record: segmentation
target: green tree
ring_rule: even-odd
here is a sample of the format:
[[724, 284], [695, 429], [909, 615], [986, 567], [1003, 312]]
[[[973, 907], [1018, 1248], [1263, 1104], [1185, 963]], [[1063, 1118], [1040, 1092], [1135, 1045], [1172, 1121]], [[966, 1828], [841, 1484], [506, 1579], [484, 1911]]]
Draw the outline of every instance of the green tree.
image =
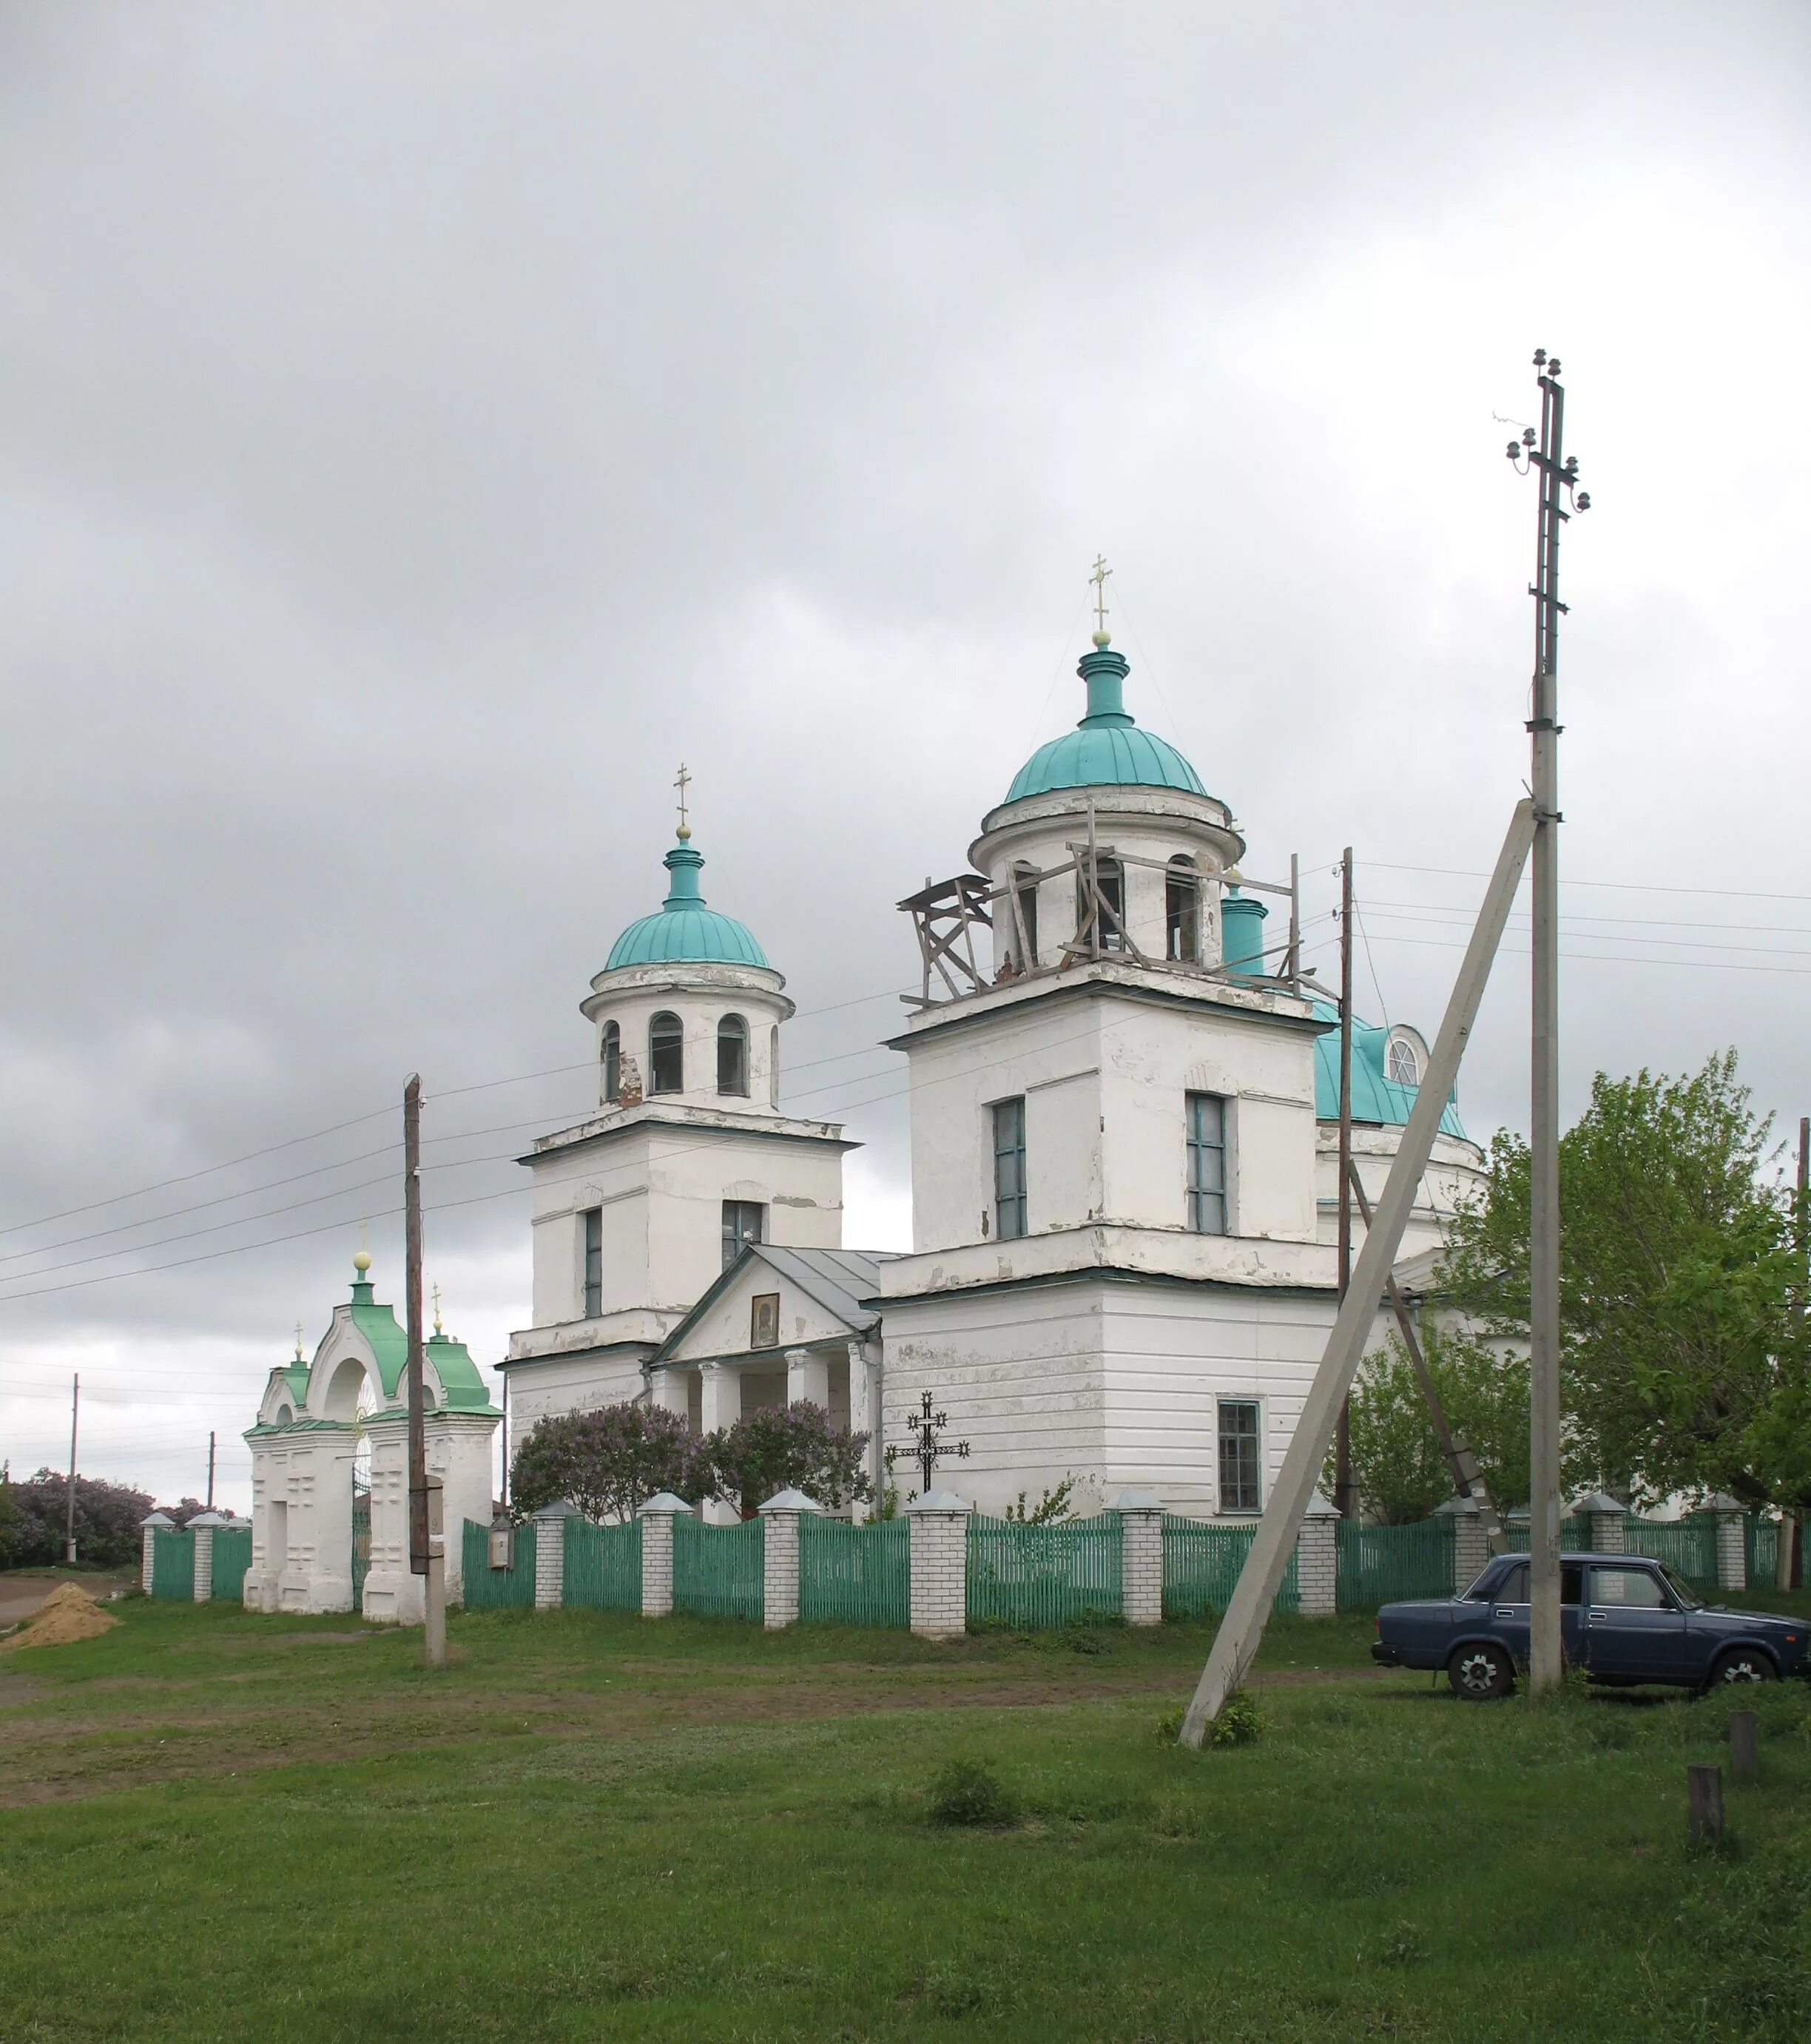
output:
[[825, 1408], [808, 1400], [790, 1404], [759, 1409], [745, 1416], [731, 1427], [706, 1437], [701, 1447], [713, 1470], [712, 1489], [748, 1514], [782, 1489], [796, 1488], [829, 1508], [873, 1494], [862, 1463], [869, 1435], [836, 1427]]
[[[1451, 1474], [1439, 1445], [1417, 1374], [1402, 1342], [1393, 1333], [1386, 1347], [1366, 1358], [1352, 1398], [1351, 1442], [1354, 1474], [1367, 1512], [1389, 1524], [1425, 1520], [1454, 1493]], [[1526, 1496], [1528, 1485], [1528, 1373], [1525, 1357], [1505, 1355], [1484, 1342], [1424, 1324], [1420, 1333], [1428, 1367], [1450, 1426], [1471, 1444], [1494, 1499], [1516, 1502]], [[1333, 1482], [1330, 1457], [1322, 1488]]]
[[711, 1466], [699, 1437], [690, 1432], [683, 1417], [663, 1409], [630, 1402], [541, 1420], [517, 1450], [511, 1468], [511, 1498], [516, 1512], [525, 1514], [563, 1499], [594, 1521], [630, 1518], [641, 1504], [664, 1489], [694, 1501], [711, 1490]]
[[[1561, 1141], [1562, 1381], [1570, 1460], [1585, 1477], [1650, 1500], [1675, 1491], [1728, 1490], [1751, 1505], [1811, 1504], [1811, 1447], [1805, 1445], [1805, 1337], [1790, 1311], [1802, 1272], [1802, 1217], [1769, 1166], [1770, 1120], [1755, 1114], [1732, 1050], [1713, 1057], [1691, 1078], [1596, 1077], [1587, 1108]], [[1528, 1155], [1521, 1139], [1501, 1132], [1492, 1144], [1485, 1194], [1452, 1225], [1446, 1273], [1451, 1300], [1490, 1334], [1526, 1340], [1528, 1310]]]

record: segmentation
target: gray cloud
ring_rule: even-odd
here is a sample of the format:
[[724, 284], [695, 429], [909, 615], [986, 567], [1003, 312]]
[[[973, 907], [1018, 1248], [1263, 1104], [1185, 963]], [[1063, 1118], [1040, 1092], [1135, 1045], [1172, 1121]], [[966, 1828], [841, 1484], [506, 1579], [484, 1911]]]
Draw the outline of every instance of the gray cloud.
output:
[[[1578, 448], [1600, 507], [1569, 539], [1564, 709], [1568, 873], [1705, 894], [1569, 889], [1566, 1085], [1575, 1103], [1596, 1066], [1684, 1066], [1734, 1040], [1767, 1105], [1798, 1111], [1811, 893], [1798, 827], [1808, 493], [1790, 432], [1811, 291], [1802, 11], [1525, 8], [762, 10], [113, 9], [12, 10], [0, 32], [0, 588], [6, 605], [0, 1120], [12, 1220], [87, 1204], [381, 1108], [419, 1066], [442, 1147], [431, 1238], [453, 1322], [488, 1355], [525, 1311], [525, 1204], [507, 1158], [517, 1139], [583, 1105], [589, 1070], [451, 1097], [445, 1089], [587, 1060], [575, 1004], [618, 927], [657, 900], [675, 763], [693, 766], [707, 893], [756, 928], [806, 1012], [788, 1033], [795, 1097], [859, 1135], [852, 1233], [900, 1225], [905, 1123], [887, 1034], [912, 962], [896, 897], [951, 870], [1025, 754], [1075, 717], [1082, 574], [1097, 549], [1113, 557], [1137, 713], [1182, 744], [1247, 824], [1256, 871], [1303, 853], [1317, 912], [1340, 844], [1357, 845], [1381, 1003], [1431, 1023], [1457, 956], [1428, 905], [1471, 903], [1522, 774], [1532, 503], [1499, 452], [1540, 341], [1567, 357]], [[318, 1327], [367, 1211], [381, 1274], [399, 1260], [381, 1185], [144, 1253], [160, 1262], [306, 1228], [325, 1231], [257, 1252], [0, 1304], [0, 1434], [15, 1466], [61, 1454], [61, 1384], [79, 1366], [95, 1384], [97, 1462], [175, 1488], [206, 1427], [236, 1428], [296, 1316]], [[375, 1147], [382, 1122], [0, 1243], [0, 1253], [161, 1212]], [[1522, 1118], [1524, 966], [1501, 967], [1461, 1094], [1475, 1130]], [[34, 1270], [360, 1184], [385, 1158], [6, 1266], [17, 1293], [116, 1269]]]

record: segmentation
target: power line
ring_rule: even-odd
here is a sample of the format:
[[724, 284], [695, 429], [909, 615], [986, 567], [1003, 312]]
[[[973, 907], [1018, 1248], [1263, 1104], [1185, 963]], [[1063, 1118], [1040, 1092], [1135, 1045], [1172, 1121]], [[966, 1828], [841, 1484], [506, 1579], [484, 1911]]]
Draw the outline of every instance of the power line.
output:
[[[1561, 880], [1562, 886], [1617, 890], [1706, 896], [1720, 898], [1811, 901], [1811, 894], [1774, 892], [1767, 890], [1689, 887], [1665, 883], [1639, 883], [1590, 880], [1567, 877]], [[1369, 859], [1367, 863], [1380, 870], [1437, 874], [1453, 877], [1488, 879], [1491, 875], [1482, 870]]]

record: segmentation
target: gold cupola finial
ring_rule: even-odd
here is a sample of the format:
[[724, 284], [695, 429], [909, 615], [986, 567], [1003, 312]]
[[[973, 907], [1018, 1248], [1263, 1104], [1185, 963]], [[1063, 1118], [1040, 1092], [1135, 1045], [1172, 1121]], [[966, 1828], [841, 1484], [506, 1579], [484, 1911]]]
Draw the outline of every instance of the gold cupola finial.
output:
[[1103, 556], [1097, 556], [1089, 579], [1095, 591], [1094, 602], [1097, 615], [1097, 623], [1092, 641], [1097, 647], [1105, 649], [1111, 641], [1105, 624], [1105, 584], [1113, 571], [1105, 564]]
[[682, 760], [675, 784], [678, 793], [678, 809], [679, 816], [677, 836], [681, 843], [688, 842], [691, 836], [688, 819], [686, 790], [692, 779]]

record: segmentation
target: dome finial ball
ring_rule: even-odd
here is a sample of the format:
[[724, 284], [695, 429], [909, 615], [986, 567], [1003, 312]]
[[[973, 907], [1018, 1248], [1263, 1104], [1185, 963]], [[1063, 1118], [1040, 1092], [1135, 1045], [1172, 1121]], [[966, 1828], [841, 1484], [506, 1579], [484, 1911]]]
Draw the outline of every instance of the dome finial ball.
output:
[[353, 1259], [354, 1268], [359, 1272], [361, 1277], [368, 1271], [372, 1260], [369, 1251], [362, 1247], [355, 1253]]

